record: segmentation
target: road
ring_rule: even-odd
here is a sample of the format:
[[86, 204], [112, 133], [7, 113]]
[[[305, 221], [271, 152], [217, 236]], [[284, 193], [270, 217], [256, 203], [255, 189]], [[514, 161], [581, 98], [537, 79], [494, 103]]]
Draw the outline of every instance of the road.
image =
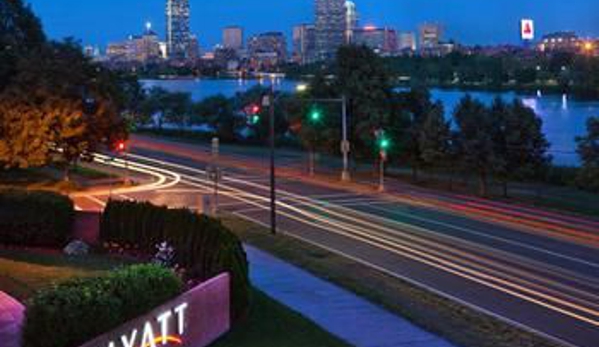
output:
[[[529, 330], [534, 331], [566, 346], [599, 347], [599, 222], [527, 207], [494, 203], [470, 197], [434, 193], [391, 182], [387, 193], [381, 195], [367, 182], [345, 185], [329, 177], [311, 178], [302, 175], [296, 159], [283, 156], [279, 158], [278, 201], [278, 223], [281, 230], [295, 237], [346, 256], [391, 275], [408, 281]], [[118, 198], [146, 200], [175, 207], [199, 208], [203, 195], [212, 194], [212, 184], [206, 180], [205, 168], [210, 164], [209, 148], [146, 138], [136, 138], [133, 150], [129, 157], [131, 169], [154, 173], [160, 184], [109, 193]], [[269, 216], [267, 158], [238, 152], [221, 153], [219, 163], [225, 170], [220, 188], [219, 207], [223, 210], [268, 226]], [[98, 192], [91, 196], [79, 196], [76, 202], [83, 208], [101, 205], [108, 197], [108, 192]]]

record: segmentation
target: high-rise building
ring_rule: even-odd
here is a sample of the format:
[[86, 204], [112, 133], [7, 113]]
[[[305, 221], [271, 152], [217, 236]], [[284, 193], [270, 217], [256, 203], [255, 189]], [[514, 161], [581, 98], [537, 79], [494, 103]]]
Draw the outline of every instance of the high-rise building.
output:
[[379, 28], [372, 26], [366, 26], [366, 27], [355, 30], [354, 34], [353, 43], [357, 45], [364, 45], [372, 49], [378, 54], [387, 56], [396, 54], [398, 50], [398, 39], [396, 30], [391, 28]]
[[439, 24], [434, 24], [426, 23], [421, 25], [419, 29], [420, 39], [419, 46], [420, 50], [426, 50], [437, 49], [442, 39], [443, 33], [443, 27]]
[[285, 35], [280, 32], [266, 32], [252, 37], [248, 42], [248, 51], [251, 64], [254, 69], [269, 68], [285, 63], [287, 59], [287, 45]]
[[345, 0], [315, 0], [315, 14], [316, 22], [315, 26], [317, 55], [319, 59], [333, 59], [339, 47], [345, 43], [346, 27], [346, 13]]
[[348, 0], [345, 2], [346, 12], [346, 16], [345, 23], [346, 27], [345, 32], [345, 44], [352, 44], [354, 31], [358, 26], [359, 15], [358, 14], [356, 5], [354, 1]]
[[125, 42], [112, 43], [108, 45], [107, 52], [107, 57], [110, 61], [117, 62], [122, 62], [146, 64], [158, 61], [162, 58], [158, 36], [152, 29], [151, 24], [147, 22], [145, 32], [141, 35], [132, 35]]
[[293, 28], [293, 59], [296, 63], [301, 64], [307, 64], [313, 62], [316, 48], [315, 33], [315, 29], [314, 25], [310, 24], [301, 24]]
[[243, 39], [244, 35], [243, 28], [236, 26], [231, 26], [223, 29], [223, 33], [222, 44], [225, 49], [231, 49], [235, 51], [240, 51], [243, 47]]
[[167, 50], [169, 59], [183, 60], [188, 58], [189, 48], [191, 40], [190, 23], [190, 11], [189, 0], [167, 0], [166, 7], [166, 34]]
[[402, 32], [398, 33], [398, 50], [403, 53], [410, 53], [416, 51], [417, 47], [416, 46], [416, 36], [414, 32]]

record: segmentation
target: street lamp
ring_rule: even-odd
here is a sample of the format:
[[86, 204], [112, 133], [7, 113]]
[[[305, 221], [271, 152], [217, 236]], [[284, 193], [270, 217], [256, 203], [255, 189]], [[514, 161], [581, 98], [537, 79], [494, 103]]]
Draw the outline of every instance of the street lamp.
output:
[[275, 101], [275, 84], [274, 77], [271, 81], [271, 86], [270, 93], [262, 98], [262, 106], [265, 108], [269, 108], [269, 125], [270, 129], [269, 133], [270, 151], [270, 197], [271, 213], [270, 217], [271, 221], [271, 233], [276, 236], [276, 184], [275, 151], [275, 111], [274, 107]]
[[[343, 167], [341, 180], [344, 182], [349, 182], [351, 178], [349, 170], [349, 154], [351, 149], [351, 145], [348, 139], [348, 126], [347, 103], [347, 99], [344, 95], [340, 98], [327, 98], [325, 99], [313, 98], [308, 101], [314, 102], [329, 103], [337, 103], [341, 104], [342, 108], [342, 135], [341, 150], [343, 157]], [[301, 93], [307, 91], [309, 87], [307, 84], [299, 84], [296, 88], [296, 92]], [[321, 117], [321, 114], [312, 114], [311, 118], [314, 116]]]

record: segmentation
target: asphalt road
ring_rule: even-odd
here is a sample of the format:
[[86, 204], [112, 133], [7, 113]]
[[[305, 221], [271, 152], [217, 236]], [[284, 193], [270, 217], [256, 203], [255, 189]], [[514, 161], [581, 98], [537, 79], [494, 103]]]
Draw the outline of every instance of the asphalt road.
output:
[[[301, 176], [294, 158], [282, 156], [279, 161], [281, 177], [278, 181], [278, 224], [281, 231], [347, 256], [392, 275], [412, 282], [567, 345], [583, 347], [599, 347], [599, 224], [595, 221], [518, 206], [511, 207], [466, 197], [442, 195], [416, 190], [408, 192], [403, 185], [391, 186], [387, 194], [379, 194], [367, 183], [347, 186], [326, 177], [320, 180]], [[118, 198], [149, 200], [155, 203], [179, 207], [200, 208], [202, 196], [211, 194], [214, 188], [204, 172], [210, 161], [209, 148], [141, 139], [129, 157], [131, 168], [154, 173], [163, 182], [149, 189], [109, 192]], [[268, 158], [236, 152], [222, 154], [218, 164], [224, 167], [224, 176], [219, 188], [219, 209], [265, 225], [269, 224], [269, 178], [265, 171]], [[106, 191], [76, 200], [83, 208], [100, 204], [108, 198]]]

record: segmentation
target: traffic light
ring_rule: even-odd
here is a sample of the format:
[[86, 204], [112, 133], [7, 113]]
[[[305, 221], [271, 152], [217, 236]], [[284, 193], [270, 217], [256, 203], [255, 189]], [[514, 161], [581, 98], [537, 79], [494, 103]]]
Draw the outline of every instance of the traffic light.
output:
[[126, 149], [126, 145], [125, 141], [121, 140], [116, 143], [116, 148], [117, 152], [124, 152]]
[[375, 132], [376, 140], [377, 144], [382, 155], [386, 155], [392, 144], [390, 139], [387, 136], [384, 130], [380, 129]]
[[309, 120], [314, 123], [320, 122], [323, 117], [321, 110], [314, 106], [315, 107], [312, 107], [309, 113]]
[[255, 125], [259, 123], [261, 118], [260, 115], [261, 111], [262, 111], [261, 107], [257, 104], [253, 104], [246, 106], [244, 109], [244, 113], [246, 114], [247, 120], [249, 125]]

